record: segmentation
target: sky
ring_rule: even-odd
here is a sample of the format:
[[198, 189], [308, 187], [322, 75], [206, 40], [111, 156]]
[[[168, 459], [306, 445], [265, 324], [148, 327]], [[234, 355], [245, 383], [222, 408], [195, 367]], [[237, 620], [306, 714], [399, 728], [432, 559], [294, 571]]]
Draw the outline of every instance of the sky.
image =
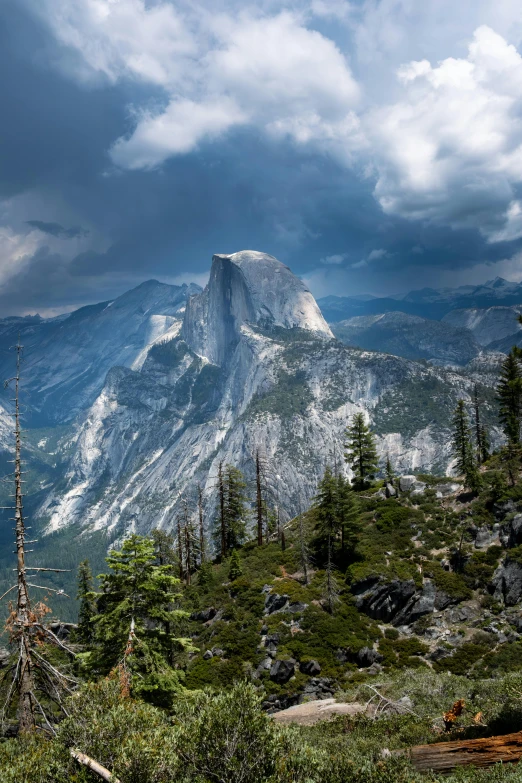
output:
[[262, 0], [47, 0], [0, 0], [0, 316], [39, 313], [48, 317], [89, 303], [110, 299], [147, 279], [205, 284], [213, 254], [253, 248], [276, 256], [307, 282], [315, 296], [396, 293], [417, 288], [479, 283], [497, 276], [522, 280], [522, 6], [519, 0]]

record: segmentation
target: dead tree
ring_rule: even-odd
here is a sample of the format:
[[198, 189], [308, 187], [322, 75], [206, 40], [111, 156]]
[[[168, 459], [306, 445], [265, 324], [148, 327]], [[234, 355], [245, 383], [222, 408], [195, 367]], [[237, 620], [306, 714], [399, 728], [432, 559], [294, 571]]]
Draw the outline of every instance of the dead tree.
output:
[[225, 508], [225, 490], [223, 468], [223, 462], [220, 460], [218, 468], [218, 485], [220, 514], [220, 526], [221, 548], [221, 557], [223, 560], [226, 556], [227, 550], [227, 524]]
[[63, 572], [67, 570], [44, 567], [29, 567], [26, 562], [26, 544], [36, 542], [26, 540], [26, 529], [24, 515], [22, 480], [20, 391], [21, 367], [23, 348], [19, 338], [16, 347], [16, 375], [5, 382], [4, 387], [8, 387], [14, 382], [15, 396], [12, 400], [14, 404], [15, 434], [14, 483], [15, 484], [14, 505], [15, 537], [17, 561], [17, 582], [2, 597], [17, 589], [16, 607], [12, 607], [7, 623], [11, 642], [18, 651], [13, 677], [1, 714], [2, 722], [15, 696], [17, 694], [19, 730], [23, 733], [32, 732], [37, 726], [37, 714], [41, 715], [47, 731], [55, 733], [50, 719], [37, 696], [37, 690], [41, 691], [64, 712], [60, 692], [69, 691], [76, 681], [62, 673], [41, 655], [43, 643], [47, 642], [75, 655], [44, 623], [44, 616], [50, 610], [43, 604], [32, 606], [28, 587], [45, 590], [65, 595], [63, 591], [31, 583], [31, 573], [50, 572]]
[[442, 774], [450, 774], [456, 767], [471, 765], [480, 768], [488, 767], [500, 763], [510, 763], [519, 762], [522, 757], [522, 731], [511, 734], [471, 740], [461, 740], [411, 747], [410, 754], [411, 762], [417, 771], [430, 771]]
[[303, 514], [300, 514], [298, 518], [298, 525], [299, 543], [301, 567], [303, 572], [303, 576], [304, 584], [308, 585], [309, 582], [308, 577], [308, 556], [304, 533]]

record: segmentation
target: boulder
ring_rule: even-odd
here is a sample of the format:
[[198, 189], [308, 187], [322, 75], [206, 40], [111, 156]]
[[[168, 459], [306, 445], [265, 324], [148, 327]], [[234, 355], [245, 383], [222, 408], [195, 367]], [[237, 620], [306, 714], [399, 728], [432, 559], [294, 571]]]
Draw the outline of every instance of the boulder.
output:
[[476, 549], [485, 549], [489, 547], [495, 537], [491, 532], [488, 527], [484, 526], [476, 530], [474, 545]]
[[300, 663], [300, 668], [299, 666], [301, 672], [307, 675], [314, 676], [318, 675], [321, 671], [321, 667], [319, 663], [315, 660], [311, 660]]
[[440, 499], [447, 497], [456, 493], [461, 489], [461, 485], [457, 483], [451, 482], [440, 484], [436, 485], [436, 497]]
[[390, 483], [386, 483], [385, 488], [386, 497], [389, 498], [396, 497], [397, 493], [397, 490]]
[[300, 701], [304, 701], [311, 697], [317, 699], [325, 699], [331, 697], [334, 692], [332, 685], [332, 681], [328, 678], [312, 677], [305, 685], [303, 692], [300, 698]]
[[271, 594], [268, 594], [265, 600], [265, 614], [272, 614], [279, 611], [285, 609], [288, 604], [289, 600], [289, 595], [280, 595], [275, 593]]
[[206, 650], [204, 654], [203, 655], [203, 660], [209, 660], [213, 658], [213, 654], [211, 650]]
[[355, 602], [358, 609], [374, 619], [398, 626], [402, 625], [407, 626], [436, 609], [440, 611], [456, 601], [437, 589], [430, 579], [425, 579], [421, 591], [417, 588], [413, 580], [396, 580], [386, 583], [382, 582], [377, 576], [360, 582], [352, 586], [352, 591], [355, 596]]
[[198, 612], [193, 612], [190, 616], [190, 620], [198, 621], [203, 622], [207, 622], [215, 617], [217, 613], [217, 611], [214, 607], [210, 607], [206, 609]]
[[288, 605], [285, 609], [285, 611], [287, 611], [291, 613], [300, 613], [304, 611], [308, 606], [308, 604], [299, 602], [293, 602]]
[[516, 512], [516, 507], [514, 501], [510, 499], [506, 501], [501, 503], [497, 503], [493, 505], [493, 513], [497, 519], [502, 520], [509, 514]]
[[224, 650], [223, 650], [220, 648], [215, 647], [213, 648], [212, 649], [212, 653], [214, 657], [224, 657]]
[[507, 606], [514, 606], [522, 597], [522, 565], [515, 561], [510, 559], [508, 554], [506, 559], [496, 570], [493, 576], [491, 585], [495, 600], [502, 602]]
[[361, 668], [371, 667], [373, 664], [381, 662], [383, 660], [383, 656], [375, 650], [366, 646], [360, 649], [357, 654], [356, 658], [357, 662]]
[[399, 480], [399, 488], [401, 492], [406, 492], [411, 491], [414, 485], [417, 480], [415, 476], [409, 475], [401, 476]]
[[270, 671], [270, 678], [275, 682], [279, 684], [285, 684], [295, 673], [295, 669], [296, 661], [292, 658], [285, 660], [277, 660], [273, 662]]
[[267, 635], [265, 638], [264, 645], [267, 650], [276, 651], [279, 640], [279, 634], [274, 634], [272, 635]]

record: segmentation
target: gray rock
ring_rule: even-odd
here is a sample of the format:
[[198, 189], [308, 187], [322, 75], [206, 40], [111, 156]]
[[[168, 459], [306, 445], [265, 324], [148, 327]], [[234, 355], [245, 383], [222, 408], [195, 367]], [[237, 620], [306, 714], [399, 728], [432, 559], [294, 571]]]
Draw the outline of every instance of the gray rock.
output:
[[0, 669], [4, 668], [8, 666], [11, 653], [10, 653], [8, 649], [1, 647], [0, 648]]
[[389, 498], [396, 497], [397, 493], [397, 490], [390, 483], [386, 483], [385, 487], [386, 497]]
[[296, 660], [292, 659], [274, 661], [270, 669], [270, 678], [275, 682], [279, 684], [285, 684], [295, 673], [295, 668]]
[[399, 488], [401, 492], [407, 492], [412, 490], [417, 480], [415, 476], [411, 475], [407, 475], [405, 476], [401, 476], [399, 480]]
[[374, 663], [368, 668], [366, 673], [372, 676], [376, 676], [382, 672], [383, 670], [383, 666], [378, 663]]
[[510, 559], [508, 554], [505, 560], [496, 570], [492, 579], [492, 587], [495, 600], [502, 602], [507, 606], [514, 606], [522, 597], [522, 565]]
[[489, 547], [494, 537], [490, 531], [488, 527], [482, 527], [477, 529], [475, 537], [474, 545], [476, 549], [484, 549]]
[[450, 657], [453, 651], [450, 650], [444, 647], [436, 647], [429, 656], [430, 660], [435, 661], [439, 660], [443, 658]]
[[505, 518], [508, 514], [515, 512], [516, 508], [514, 501], [511, 499], [502, 503], [494, 504], [493, 508], [493, 512], [496, 518], [501, 520]]
[[334, 692], [331, 680], [327, 678], [312, 677], [305, 685], [303, 691], [304, 697], [311, 696], [317, 699], [322, 699], [329, 698]]
[[221, 648], [214, 647], [213, 649], [212, 647], [212, 653], [214, 657], [223, 657], [225, 653], [224, 652]]
[[309, 605], [305, 603], [295, 602], [290, 604], [286, 607], [285, 611], [287, 611], [291, 613], [300, 613], [304, 611], [308, 606]]
[[522, 543], [522, 514], [518, 514], [508, 523], [508, 541], [507, 543], [508, 547], [512, 548]]
[[272, 593], [266, 596], [265, 603], [265, 614], [272, 614], [281, 610], [285, 609], [288, 604], [289, 600], [289, 595], [281, 595], [274, 593]]
[[198, 612], [195, 612], [190, 615], [190, 619], [193, 620], [203, 622], [207, 622], [215, 617], [217, 611], [214, 607], [210, 607], [206, 609]]
[[213, 654], [211, 650], [206, 650], [204, 654], [203, 655], [203, 660], [209, 660], [213, 658]]
[[415, 594], [415, 585], [413, 580], [404, 581], [394, 580], [389, 583], [381, 583], [379, 578], [371, 578], [358, 583], [351, 587], [355, 597], [356, 608], [374, 619], [384, 622], [392, 622], [398, 614], [408, 603]]
[[315, 676], [321, 673], [321, 667], [319, 663], [314, 660], [303, 662], [300, 665], [300, 671], [306, 675]]
[[358, 665], [363, 668], [368, 667], [383, 660], [383, 657], [380, 653], [373, 649], [368, 647], [362, 647], [358, 652], [356, 657]]
[[454, 494], [461, 489], [461, 485], [453, 482], [448, 482], [448, 483], [436, 485], [436, 497], [440, 499]]
[[342, 664], [347, 663], [350, 659], [350, 655], [349, 651], [345, 649], [340, 648], [335, 651], [334, 655], [337, 661]]

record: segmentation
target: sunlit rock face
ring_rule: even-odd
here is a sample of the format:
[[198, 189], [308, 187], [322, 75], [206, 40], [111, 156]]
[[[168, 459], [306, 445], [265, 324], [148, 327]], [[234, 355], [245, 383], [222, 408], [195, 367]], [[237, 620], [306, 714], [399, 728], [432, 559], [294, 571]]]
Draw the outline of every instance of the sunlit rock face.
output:
[[188, 302], [183, 327], [183, 337], [191, 348], [214, 364], [221, 366], [229, 359], [233, 350], [240, 340], [241, 328], [247, 324], [268, 328], [275, 327], [307, 329], [325, 337], [333, 337], [312, 295], [301, 281], [293, 275], [289, 268], [270, 255], [254, 251], [243, 251], [230, 255], [217, 254], [213, 256], [210, 280], [203, 292], [190, 298]]
[[270, 466], [270, 502], [278, 505], [284, 517], [290, 517], [307, 508], [327, 462], [336, 463], [350, 476], [343, 459], [344, 431], [356, 412], [363, 411], [375, 433], [382, 461], [389, 454], [397, 473], [451, 472], [451, 417], [458, 398], [470, 399], [474, 382], [482, 383], [492, 369], [487, 364], [456, 372], [381, 353], [347, 347], [333, 337], [307, 287], [275, 258], [251, 250], [234, 254], [214, 256], [208, 287], [189, 298], [179, 332], [166, 331], [130, 362], [110, 369], [100, 394], [75, 421], [72, 432], [58, 444], [65, 463], [61, 480], [47, 490], [37, 513], [51, 531], [73, 524], [89, 529], [148, 532], [152, 527], [174, 528], [182, 498], [194, 499], [199, 484], [205, 494], [207, 527], [215, 522], [215, 488], [219, 462], [240, 466], [249, 482], [253, 481], [256, 450], [260, 450]]

